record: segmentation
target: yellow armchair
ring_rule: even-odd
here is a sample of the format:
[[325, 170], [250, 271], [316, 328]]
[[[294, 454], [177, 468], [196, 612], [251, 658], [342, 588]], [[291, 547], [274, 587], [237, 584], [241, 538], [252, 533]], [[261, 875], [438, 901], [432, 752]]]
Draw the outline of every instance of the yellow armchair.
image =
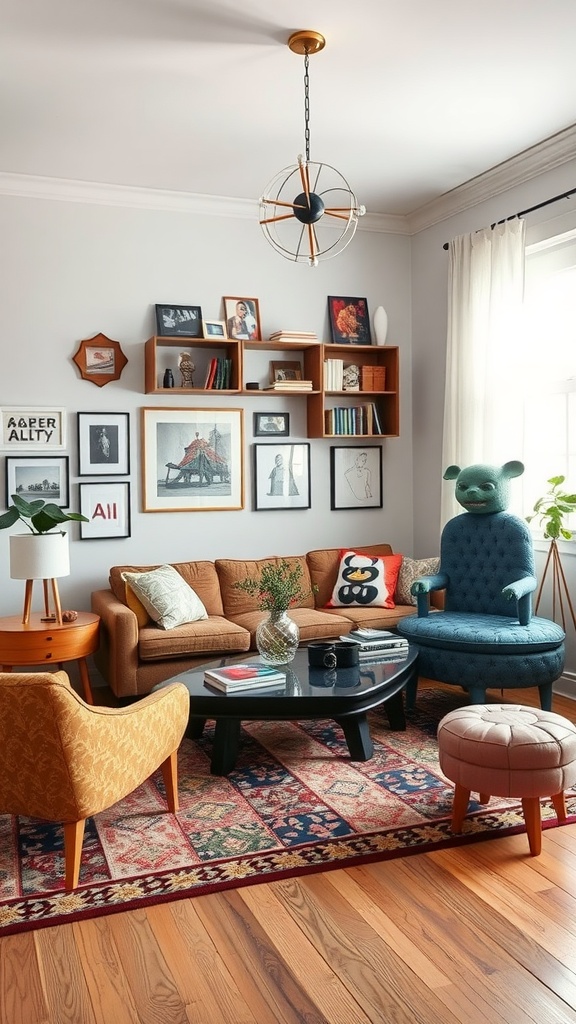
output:
[[110, 708], [87, 705], [71, 687], [66, 673], [0, 673], [0, 812], [64, 822], [65, 888], [72, 889], [78, 885], [85, 820], [115, 803], [138, 787], [160, 766], [163, 775], [169, 810], [174, 814], [178, 809], [177, 772], [177, 751], [187, 725], [189, 713], [189, 694], [184, 684], [176, 683], [124, 708]]

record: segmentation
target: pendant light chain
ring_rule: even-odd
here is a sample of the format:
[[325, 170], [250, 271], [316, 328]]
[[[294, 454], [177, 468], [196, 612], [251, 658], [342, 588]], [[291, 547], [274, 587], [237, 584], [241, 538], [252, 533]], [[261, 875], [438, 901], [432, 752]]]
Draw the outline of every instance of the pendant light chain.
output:
[[309, 117], [310, 113], [309, 94], [309, 53], [307, 48], [305, 54], [304, 67], [305, 65], [304, 82], [304, 103], [305, 125], [305, 141], [306, 163], [310, 163], [310, 140]]

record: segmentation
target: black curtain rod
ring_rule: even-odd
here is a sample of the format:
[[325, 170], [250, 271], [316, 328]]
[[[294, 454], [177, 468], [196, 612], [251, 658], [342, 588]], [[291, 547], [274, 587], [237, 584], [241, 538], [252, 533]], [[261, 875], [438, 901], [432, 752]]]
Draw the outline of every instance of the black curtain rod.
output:
[[[491, 229], [500, 224], [502, 224], [509, 220], [524, 216], [530, 213], [564, 199], [566, 199], [576, 194], [576, 188], [574, 188], [531, 207], [521, 211], [515, 214], [491, 224]], [[444, 250], [449, 250], [449, 243], [447, 242], [442, 245]]]

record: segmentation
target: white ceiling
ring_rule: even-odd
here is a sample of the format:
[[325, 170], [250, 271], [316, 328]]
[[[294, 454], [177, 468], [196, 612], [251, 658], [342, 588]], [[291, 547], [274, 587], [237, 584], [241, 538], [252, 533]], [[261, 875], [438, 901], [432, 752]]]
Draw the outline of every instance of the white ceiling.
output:
[[332, 164], [344, 174], [369, 213], [408, 215], [430, 201], [576, 122], [576, 2], [570, 0], [379, 0], [133, 0], [0, 0], [0, 171], [257, 200], [271, 177], [304, 151], [303, 59], [286, 48], [290, 33], [308, 27], [326, 35], [326, 50], [310, 58], [311, 159]]

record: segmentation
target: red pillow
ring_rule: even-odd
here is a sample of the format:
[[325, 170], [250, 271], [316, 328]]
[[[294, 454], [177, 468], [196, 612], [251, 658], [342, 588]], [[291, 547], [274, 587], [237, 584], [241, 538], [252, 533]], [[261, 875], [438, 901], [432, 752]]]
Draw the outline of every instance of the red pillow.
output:
[[325, 607], [345, 607], [349, 606], [395, 608], [394, 595], [403, 555], [373, 555], [347, 549], [341, 549], [338, 575], [332, 596]]

